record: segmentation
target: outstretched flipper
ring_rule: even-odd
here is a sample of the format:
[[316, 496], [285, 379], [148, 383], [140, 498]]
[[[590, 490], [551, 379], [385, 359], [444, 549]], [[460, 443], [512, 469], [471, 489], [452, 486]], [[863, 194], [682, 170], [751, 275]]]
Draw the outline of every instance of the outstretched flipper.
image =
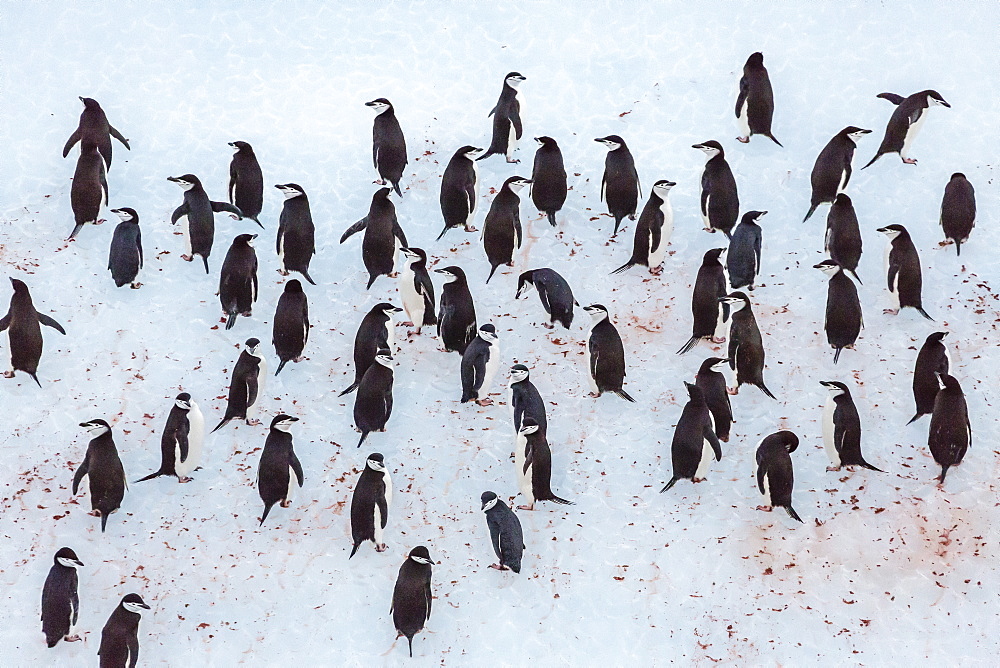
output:
[[905, 99], [904, 97], [897, 94], [892, 93], [888, 92], [884, 92], [877, 95], [876, 97], [887, 100], [897, 106], [902, 103]]
[[69, 153], [72, 148], [76, 143], [80, 141], [81, 137], [80, 129], [79, 128], [71, 134], [64, 147], [62, 155], [65, 159]]
[[358, 232], [364, 230], [368, 223], [368, 217], [366, 216], [349, 227], [342, 236], [339, 243], [344, 243], [349, 238]]
[[63, 327], [59, 323], [49, 316], [41, 313], [37, 313], [37, 317], [40, 324], [50, 327], [57, 330], [62, 334], [65, 335], [66, 333]]

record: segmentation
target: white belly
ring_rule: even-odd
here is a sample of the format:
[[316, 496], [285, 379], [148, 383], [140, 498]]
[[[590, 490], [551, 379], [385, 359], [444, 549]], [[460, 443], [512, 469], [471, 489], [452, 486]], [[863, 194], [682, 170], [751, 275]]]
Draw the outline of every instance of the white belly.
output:
[[666, 253], [666, 247], [669, 242], [672, 235], [673, 227], [673, 214], [671, 205], [665, 201], [661, 207], [664, 217], [659, 246], [653, 248], [652, 235], [650, 238], [650, 245], [648, 255], [648, 268], [653, 269], [661, 265]]
[[844, 193], [847, 185], [848, 173], [846, 169], [842, 171], [842, 175], [838, 187], [837, 194]]
[[266, 387], [268, 375], [268, 366], [265, 358], [261, 355], [259, 364], [258, 381], [258, 393], [255, 402], [251, 405], [247, 407], [247, 420], [252, 420], [257, 413], [263, 397]]
[[702, 214], [704, 229], [707, 230], [712, 230], [708, 214], [711, 196], [706, 197], [706, 198], [704, 208], [701, 212]]
[[501, 354], [498, 341], [491, 344], [489, 359], [486, 364], [484, 380], [479, 392], [480, 399], [485, 399], [499, 367]]
[[182, 234], [184, 242], [185, 254], [190, 257], [192, 252], [191, 237], [189, 229], [189, 221], [186, 216], [179, 220], [181, 226]]
[[905, 159], [909, 157], [909, 151], [913, 142], [921, 129], [928, 115], [929, 109], [924, 109], [919, 119], [914, 123], [908, 127], [903, 143], [903, 147], [900, 151], [900, 156]]
[[384, 542], [383, 538], [382, 519], [381, 512], [377, 504], [374, 506], [374, 519], [373, 517], [375, 544], [381, 546]]
[[529, 499], [529, 504], [533, 499], [533, 494], [531, 480], [531, 470], [524, 472], [526, 440], [524, 436], [518, 435], [515, 440], [515, 465], [519, 491]]
[[289, 502], [292, 498], [294, 489], [297, 483], [297, 478], [295, 472], [290, 466], [288, 470], [289, 476], [288, 484], [284, 500]]
[[823, 412], [823, 433], [824, 445], [826, 453], [831, 462], [831, 466], [840, 467], [841, 463], [840, 456], [836, 449], [834, 436], [835, 434], [834, 419], [833, 418], [836, 404], [832, 397], [828, 397]]
[[188, 477], [201, 463], [204, 438], [204, 417], [196, 403], [191, 401], [191, 409], [188, 413], [190, 428], [188, 436], [188, 458], [182, 463], [178, 452], [175, 458], [175, 470], [179, 477]]
[[766, 474], [763, 480], [764, 493], [763, 494], [764, 505], [771, 506], [772, 504], [770, 493], [769, 477]]
[[720, 304], [718, 311], [717, 323], [714, 335], [717, 339], [727, 335], [731, 323], [723, 320], [724, 316], [724, 311]]
[[403, 306], [408, 318], [418, 330], [422, 326], [425, 308], [425, 303], [423, 298], [416, 290], [414, 286], [414, 273], [408, 262], [400, 273], [399, 284], [399, 289]]
[[[508, 160], [512, 159], [513, 153], [516, 148], [518, 141], [513, 123], [510, 124], [507, 153], [506, 154]], [[524, 119], [525, 101], [523, 94], [518, 90], [516, 97], [519, 104], [519, 110], [518, 112], [521, 119]]]
[[586, 358], [587, 368], [586, 373], [591, 391], [595, 393], [598, 392], [598, 387], [592, 371], [593, 367], [592, 362], [592, 351], [588, 340], [586, 348]]
[[395, 330], [395, 322], [391, 315], [386, 323], [387, 339], [387, 343], [391, 354], [396, 355], [396, 349], [395, 345], [396, 341]]
[[[900, 307], [898, 289], [899, 275], [897, 271], [897, 274], [892, 282], [888, 287], [890, 294], [892, 308], [898, 311]], [[891, 240], [889, 244], [886, 248], [884, 255], [884, 273], [888, 279], [889, 267], [889, 259], [892, 247]]]
[[745, 99], [740, 111], [738, 118], [738, 123], [741, 135], [740, 136], [744, 138], [749, 138], [750, 134], [750, 128], [748, 118], [748, 98]]
[[714, 458], [714, 451], [707, 439], [703, 441], [703, 447], [699, 464], [695, 474], [695, 479], [703, 479], [707, 472], [710, 461]]
[[473, 197], [470, 203], [470, 210], [466, 222], [467, 227], [472, 225], [475, 210], [478, 204], [479, 192], [479, 184], [478, 165], [476, 161], [472, 161], [474, 176]]

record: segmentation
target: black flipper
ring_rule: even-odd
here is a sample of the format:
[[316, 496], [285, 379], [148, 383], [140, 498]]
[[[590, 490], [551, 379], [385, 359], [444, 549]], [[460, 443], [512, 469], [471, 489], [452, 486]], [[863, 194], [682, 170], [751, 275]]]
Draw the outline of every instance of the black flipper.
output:
[[339, 243], [343, 243], [354, 234], [366, 228], [369, 219], [366, 216], [349, 227], [342, 236]]
[[904, 97], [897, 94], [892, 93], [888, 92], [884, 92], [877, 95], [876, 97], [887, 100], [897, 106], [902, 103], [905, 99]]
[[277, 376], [287, 363], [288, 360], [281, 360], [274, 375]]
[[805, 523], [803, 521], [796, 512], [791, 505], [786, 507], [787, 514], [793, 519], [801, 523]]
[[675, 474], [659, 493], [664, 493], [673, 487], [681, 478]]
[[[224, 202], [216, 202], [214, 201], [210, 203], [214, 213], [227, 212], [232, 213], [238, 216], [241, 220], [245, 217], [242, 211], [234, 205]], [[262, 226], [258, 220], [258, 225]]]
[[553, 227], [557, 227], [557, 223], [556, 219], [555, 212], [547, 212], [548, 220], [551, 226]]
[[62, 156], [66, 158], [68, 154], [72, 148], [81, 138], [81, 134], [79, 128], [71, 134], [64, 147]]
[[41, 313], [37, 313], [37, 317], [40, 324], [50, 327], [57, 330], [64, 335], [66, 334], [65, 330], [59, 323], [49, 316]]
[[610, 391], [621, 398], [633, 403], [635, 403], [635, 399], [630, 396], [627, 392], [622, 389], [617, 390]]

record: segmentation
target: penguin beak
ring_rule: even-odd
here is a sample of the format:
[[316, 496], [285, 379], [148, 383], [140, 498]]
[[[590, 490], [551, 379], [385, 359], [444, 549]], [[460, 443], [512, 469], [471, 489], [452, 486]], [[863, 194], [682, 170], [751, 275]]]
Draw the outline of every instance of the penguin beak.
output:
[[941, 101], [940, 99], [940, 104], [948, 108], [951, 108], [951, 105], [949, 103], [942, 99]]
[[691, 146], [693, 147], [691, 148], [702, 150], [700, 149], [704, 149], [704, 145], [702, 144], [696, 144]]
[[83, 562], [78, 559], [74, 560], [74, 562], [80, 567], [84, 567], [85, 565]]
[[167, 180], [175, 183], [180, 181], [181, 179], [178, 177], [167, 177]]
[[89, 423], [79, 423], [79, 426], [85, 428], [89, 427], [90, 426]]
[[84, 98], [82, 96], [78, 96], [78, 99], [82, 102], [84, 102]]
[[393, 310], [394, 313], [399, 313], [403, 311], [403, 309], [399, 307], [395, 307]]
[[144, 609], [149, 610], [151, 609], [150, 606], [144, 603], [136, 603], [135, 605]]

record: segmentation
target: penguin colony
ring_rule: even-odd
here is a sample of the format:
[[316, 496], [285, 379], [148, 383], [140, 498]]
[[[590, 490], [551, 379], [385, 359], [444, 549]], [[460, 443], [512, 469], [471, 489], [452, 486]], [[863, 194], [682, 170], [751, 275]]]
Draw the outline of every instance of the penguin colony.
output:
[[[796, 433], [777, 426], [751, 454], [740, 450], [739, 415], [729, 399], [748, 383], [773, 400], [781, 394], [765, 385], [766, 355], [754, 312], [757, 298], [768, 227], [765, 213], [741, 204], [723, 143], [713, 139], [692, 145], [707, 155], [699, 189], [704, 231], [724, 233], [723, 246], [706, 252], [692, 296], [692, 334], [678, 354], [713, 345], [693, 383], [683, 382], [688, 397], [674, 429], [671, 447], [672, 470], [662, 491], [667, 492], [683, 479], [700, 483], [723, 456], [745, 456], [762, 499], [759, 510], [784, 509], [793, 521], [804, 521], [793, 507]], [[360, 446], [376, 432], [391, 431], [395, 362], [407, 349], [396, 341], [394, 316], [406, 311], [409, 338], [436, 333], [443, 353], [458, 352], [462, 377], [454, 379], [457, 404], [491, 405], [490, 390], [503, 361], [500, 328], [477, 320], [474, 292], [462, 267], [449, 264], [446, 251], [435, 255], [409, 244], [396, 212], [405, 205], [407, 149], [400, 123], [388, 98], [365, 103], [375, 111], [372, 157], [378, 185], [367, 214], [343, 233], [341, 244], [362, 231], [361, 252], [369, 289], [382, 276], [399, 279], [399, 306], [380, 302], [359, 323], [354, 348], [354, 382], [340, 394], [355, 393], [354, 416]], [[855, 147], [870, 130], [848, 125], [816, 158], [806, 219], [830, 203], [824, 247], [830, 258], [816, 265], [829, 279], [824, 329], [835, 360], [856, 344], [865, 324], [856, 286], [861, 244], [858, 219], [847, 193]], [[521, 204], [531, 204], [560, 234], [571, 225], [559, 215], [568, 195], [565, 165], [556, 138], [540, 135], [530, 178], [514, 175], [496, 187], [481, 235], [491, 281], [500, 266], [513, 266], [524, 239]], [[939, 483], [962, 461], [972, 444], [971, 422], [960, 380], [951, 374], [944, 331], [931, 334], [916, 357], [913, 376], [914, 420], [931, 415], [927, 445], [940, 468]], [[216, 236], [217, 212], [267, 228], [260, 219], [265, 186], [259, 161], [250, 143], [234, 140], [227, 202], [212, 201], [195, 174], [167, 178], [185, 191], [169, 222], [183, 225], [186, 262], [200, 256], [206, 273]], [[488, 149], [460, 146], [443, 172], [440, 200], [444, 236], [452, 227], [470, 232], [479, 205], [477, 161], [501, 154], [512, 164], [524, 129], [520, 93], [527, 76], [511, 71], [492, 112], [492, 136]], [[529, 378], [530, 368], [515, 363], [508, 372], [514, 481], [526, 502], [517, 510], [539, 510], [538, 502], [573, 505], [553, 491], [553, 459], [547, 436], [546, 403]], [[71, 195], [75, 223], [68, 239], [90, 234], [108, 197], [113, 138], [132, 149], [95, 100], [82, 97], [85, 109], [62, 154], [81, 144]], [[122, 508], [129, 482], [116, 446], [114, 426], [97, 416], [81, 425], [92, 437], [71, 479], [74, 496], [87, 478], [91, 508], [105, 532], [110, 516]], [[381, 553], [391, 540], [392, 462], [378, 452], [365, 456], [350, 504], [351, 559], [367, 540]], [[293, 429], [300, 418], [276, 412], [261, 452], [256, 484], [262, 504], [261, 527], [276, 507], [291, 508], [294, 492], [316, 473], [304, 470], [295, 452]], [[625, 390], [629, 355], [619, 332], [624, 318], [596, 302], [581, 308], [591, 316], [584, 370], [593, 398], [607, 393], [630, 402], [643, 402]], [[177, 393], [162, 431], [160, 468], [137, 483], [168, 475], [187, 483], [196, 478], [205, 442], [205, 416], [189, 392]], [[48, 647], [75, 640], [85, 563], [72, 548], [59, 549], [42, 592], [42, 627]], [[225, 327], [251, 329], [257, 296], [259, 257], [253, 243], [263, 232], [235, 234], [220, 270], [219, 294]], [[862, 421], [848, 381], [819, 380], [830, 394], [823, 416], [823, 441], [834, 472], [844, 466], [884, 472], [865, 459]], [[413, 656], [413, 639], [430, 620], [434, 558], [426, 546], [414, 546], [403, 561], [391, 597], [391, 617]], [[277, 266], [284, 277], [294, 270], [320, 291], [324, 278], [310, 276], [315, 229], [304, 187], [290, 183], [275, 186], [286, 198], [276, 230]], [[11, 278], [14, 292], [0, 331], [10, 330], [11, 378], [19, 370], [44, 389], [38, 374], [44, 325], [72, 337], [54, 318], [37, 311], [26, 283]], [[675, 221], [667, 196], [678, 181], [654, 180], [635, 227], [632, 254], [615, 274], [640, 266], [660, 277]], [[595, 140], [608, 149], [599, 193], [614, 221], [612, 238], [638, 213], [643, 186], [624, 138], [612, 134]], [[213, 433], [236, 419], [254, 426], [268, 375], [266, 344], [250, 336], [233, 366], [226, 409]], [[524, 534], [517, 513], [496, 492], [484, 491], [479, 501], [499, 570], [517, 574], [530, 566], [530, 544], [544, 539]], [[278, 371], [305, 358], [310, 331], [309, 292], [297, 279], [289, 279], [276, 306], [272, 339]], [[772, 132], [773, 93], [761, 53], [752, 54], [745, 65], [734, 112], [742, 144], [758, 134], [782, 148]], [[886, 92], [878, 96], [896, 105], [876, 154], [864, 168], [893, 152], [910, 165], [913, 142], [931, 107], [951, 107], [937, 91], [925, 90], [906, 97]], [[907, 306], [933, 321], [922, 305], [919, 251], [901, 224], [878, 228], [889, 238], [885, 280], [897, 312]], [[151, 609], [138, 594], [128, 593], [111, 615], [101, 634], [100, 665], [134, 666], [139, 655], [139, 615]], [[568, 282], [552, 267], [524, 271], [510, 288], [512, 304], [533, 286], [545, 312], [544, 327], [570, 329], [578, 303]], [[143, 258], [139, 213], [132, 207], [109, 209], [121, 219], [111, 238], [108, 269], [116, 286], [139, 289]], [[946, 244], [967, 244], [975, 223], [975, 190], [957, 171], [945, 188], [940, 217]]]

